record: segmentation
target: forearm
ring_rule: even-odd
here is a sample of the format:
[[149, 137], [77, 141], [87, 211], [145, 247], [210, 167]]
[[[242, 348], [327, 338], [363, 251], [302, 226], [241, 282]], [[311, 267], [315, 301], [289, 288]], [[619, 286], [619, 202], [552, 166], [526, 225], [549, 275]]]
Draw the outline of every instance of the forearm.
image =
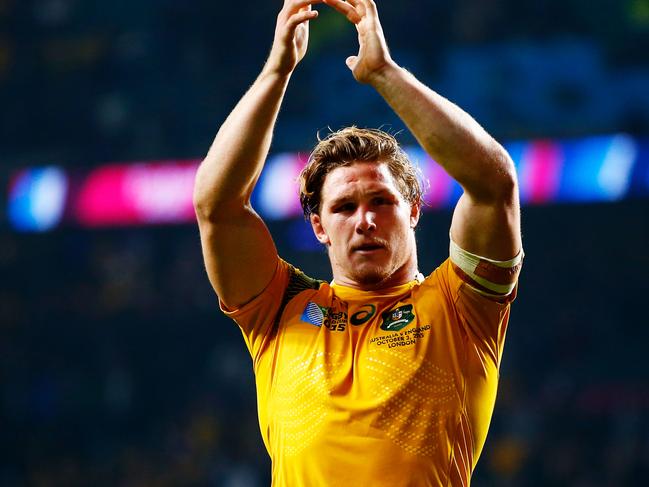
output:
[[224, 206], [233, 205], [242, 206], [246, 204], [266, 160], [271, 143], [273, 130], [290, 75], [281, 75], [265, 68], [258, 78], [234, 109], [220, 128], [208, 153], [198, 169], [194, 192], [194, 202], [199, 218], [212, 218], [215, 212], [221, 212]]
[[411, 74], [395, 64], [391, 63], [373, 78], [371, 83], [404, 122], [428, 154], [448, 172], [473, 199], [489, 202], [499, 199], [514, 197], [516, 183], [515, 172], [511, 160], [505, 150], [469, 115], [457, 106], [424, 85]]
[[206, 157], [197, 173], [194, 195], [194, 204], [199, 220], [212, 220], [226, 216], [237, 218], [237, 210], [247, 210], [249, 199], [267, 157], [271, 142], [273, 130], [289, 79], [296, 66], [306, 53], [308, 38], [308, 23], [319, 15], [311, 6], [322, 0], [286, 0], [278, 16], [273, 44], [269, 57], [261, 74], [221, 127]]

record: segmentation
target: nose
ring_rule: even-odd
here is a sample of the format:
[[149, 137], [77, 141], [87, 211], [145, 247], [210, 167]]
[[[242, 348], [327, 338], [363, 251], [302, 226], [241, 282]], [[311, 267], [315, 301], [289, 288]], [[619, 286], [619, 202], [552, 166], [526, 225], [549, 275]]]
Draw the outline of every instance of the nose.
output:
[[355, 228], [357, 234], [364, 234], [373, 232], [376, 228], [376, 224], [375, 219], [376, 215], [374, 211], [372, 211], [365, 209], [359, 208], [358, 212], [356, 226], [356, 230]]

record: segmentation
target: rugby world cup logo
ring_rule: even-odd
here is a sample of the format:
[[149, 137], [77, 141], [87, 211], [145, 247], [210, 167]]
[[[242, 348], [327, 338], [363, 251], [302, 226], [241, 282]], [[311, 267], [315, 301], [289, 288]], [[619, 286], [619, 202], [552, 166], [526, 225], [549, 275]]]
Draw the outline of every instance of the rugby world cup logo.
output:
[[304, 322], [318, 327], [322, 326], [323, 323], [328, 314], [329, 310], [328, 308], [319, 305], [313, 302], [308, 302], [302, 314], [300, 319]]

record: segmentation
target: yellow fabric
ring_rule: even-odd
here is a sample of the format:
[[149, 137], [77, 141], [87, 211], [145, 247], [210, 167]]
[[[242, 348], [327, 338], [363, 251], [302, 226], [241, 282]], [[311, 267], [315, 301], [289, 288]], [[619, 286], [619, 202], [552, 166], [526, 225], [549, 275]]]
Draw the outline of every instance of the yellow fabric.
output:
[[495, 401], [499, 368], [512, 295], [502, 304], [476, 292], [459, 278], [448, 259], [421, 283], [417, 281], [378, 292], [365, 292], [323, 282], [318, 290], [304, 290], [288, 302], [278, 320], [276, 315], [294, 267], [281, 260], [269, 286], [262, 294], [238, 310], [225, 311], [239, 324], [253, 359], [257, 388], [259, 420], [264, 442], [271, 457], [273, 487], [363, 486], [384, 487], [415, 486], [467, 486], [484, 443]]

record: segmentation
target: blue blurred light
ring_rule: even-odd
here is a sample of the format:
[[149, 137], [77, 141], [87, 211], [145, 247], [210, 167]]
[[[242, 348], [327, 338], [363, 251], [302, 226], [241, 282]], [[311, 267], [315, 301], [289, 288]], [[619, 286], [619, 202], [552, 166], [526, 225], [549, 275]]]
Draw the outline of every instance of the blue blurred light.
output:
[[593, 137], [564, 143], [564, 148], [566, 163], [564, 167], [558, 199], [560, 201], [590, 202], [601, 201], [614, 201], [624, 197], [630, 184], [633, 168], [637, 154], [636, 143], [631, 137], [623, 135]]
[[16, 176], [9, 193], [8, 210], [9, 221], [14, 228], [21, 231], [27, 231], [40, 232], [50, 230], [59, 224], [64, 212], [68, 186], [67, 176], [59, 167], [48, 167], [24, 170]]

